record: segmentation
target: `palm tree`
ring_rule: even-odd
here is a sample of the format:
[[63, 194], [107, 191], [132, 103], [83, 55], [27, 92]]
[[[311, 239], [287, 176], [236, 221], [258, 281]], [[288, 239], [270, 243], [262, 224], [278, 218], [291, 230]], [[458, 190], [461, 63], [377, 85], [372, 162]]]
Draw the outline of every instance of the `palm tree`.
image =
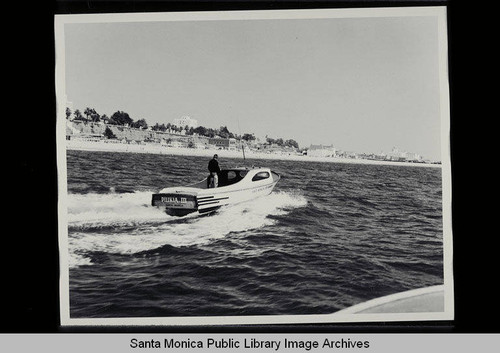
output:
[[98, 122], [102, 119], [99, 118], [101, 118], [99, 114], [94, 110], [96, 109], [91, 109], [91, 118], [93, 122]]
[[74, 114], [75, 118], [75, 120], [84, 120], [84, 118], [79, 110], [77, 110], [79, 109], [75, 110]]
[[87, 120], [91, 120], [91, 117], [92, 113], [93, 113], [91, 108], [87, 107], [84, 111], [85, 117], [86, 115]]

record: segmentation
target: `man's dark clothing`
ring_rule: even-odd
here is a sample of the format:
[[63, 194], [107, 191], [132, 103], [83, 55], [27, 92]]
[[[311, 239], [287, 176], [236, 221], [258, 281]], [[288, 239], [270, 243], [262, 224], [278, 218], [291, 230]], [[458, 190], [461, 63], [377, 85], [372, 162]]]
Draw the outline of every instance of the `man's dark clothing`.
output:
[[211, 159], [208, 165], [208, 169], [211, 174], [213, 172], [220, 173], [220, 168], [217, 160], [215, 159]]

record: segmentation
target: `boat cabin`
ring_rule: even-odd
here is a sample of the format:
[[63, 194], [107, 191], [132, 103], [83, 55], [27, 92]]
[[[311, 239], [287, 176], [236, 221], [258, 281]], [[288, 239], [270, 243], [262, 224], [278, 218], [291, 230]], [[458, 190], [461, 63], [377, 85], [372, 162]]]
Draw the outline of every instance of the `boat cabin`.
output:
[[232, 169], [230, 170], [221, 170], [221, 171], [218, 175], [218, 187], [227, 186], [234, 184], [240, 181], [248, 174], [248, 170], [244, 169]]
[[[218, 175], [218, 187], [223, 187], [235, 184], [239, 182], [245, 178], [249, 172], [255, 171], [251, 181], [255, 181], [262, 180], [274, 177], [269, 170], [263, 169], [258, 169], [236, 168], [231, 169], [226, 169], [222, 170]], [[202, 181], [190, 186], [192, 187], [205, 189], [209, 187], [209, 179], [208, 177]]]

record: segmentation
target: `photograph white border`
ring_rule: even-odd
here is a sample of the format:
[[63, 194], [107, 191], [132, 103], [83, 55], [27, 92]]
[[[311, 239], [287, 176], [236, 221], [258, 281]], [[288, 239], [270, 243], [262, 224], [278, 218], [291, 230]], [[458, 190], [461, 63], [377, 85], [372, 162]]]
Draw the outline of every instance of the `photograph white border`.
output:
[[[60, 268], [60, 310], [61, 326], [94, 326], [192, 325], [239, 325], [329, 323], [410, 321], [431, 321], [454, 320], [453, 263], [451, 197], [450, 123], [447, 23], [446, 7], [435, 7], [367, 8], [347, 9], [271, 10], [208, 12], [142, 13], [55, 15], [55, 38], [56, 60], [55, 74], [57, 114], [56, 132], [57, 146], [59, 248]], [[286, 315], [274, 316], [233, 316], [133, 318], [98, 318], [78, 319], [70, 318], [67, 201], [67, 182], [65, 132], [66, 89], [65, 84], [65, 45], [64, 24], [77, 23], [143, 22], [150, 21], [192, 21], [201, 20], [205, 21], [281, 19], [314, 19], [337, 18], [386, 17], [433, 16], [438, 19], [440, 103], [441, 132], [443, 237], [444, 297], [444, 311], [439, 313], [361, 314]]]

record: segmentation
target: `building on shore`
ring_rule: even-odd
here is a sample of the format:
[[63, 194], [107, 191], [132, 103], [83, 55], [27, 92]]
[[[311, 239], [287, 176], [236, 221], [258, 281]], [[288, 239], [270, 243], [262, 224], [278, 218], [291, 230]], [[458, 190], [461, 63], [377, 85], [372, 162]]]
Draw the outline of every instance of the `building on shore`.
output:
[[222, 138], [218, 137], [213, 137], [215, 138], [209, 138], [208, 142], [209, 144], [210, 145], [216, 148], [223, 149], [228, 149], [229, 147], [229, 139]]
[[237, 139], [233, 138], [227, 138], [215, 137], [213, 138], [209, 138], [208, 140], [208, 144], [212, 147], [214, 147], [220, 149], [234, 150], [238, 149]]
[[337, 150], [332, 146], [334, 145], [315, 145], [311, 144], [307, 152], [308, 157], [309, 156], [316, 157], [336, 157], [337, 155]]
[[357, 153], [353, 151], [338, 151], [337, 153], [337, 157], [349, 159], [359, 159], [360, 157], [361, 156]]
[[388, 153], [386, 158], [389, 160], [394, 161], [405, 161], [416, 162], [420, 162], [424, 159], [419, 155], [415, 153], [400, 151], [395, 147], [393, 147], [392, 151]]

